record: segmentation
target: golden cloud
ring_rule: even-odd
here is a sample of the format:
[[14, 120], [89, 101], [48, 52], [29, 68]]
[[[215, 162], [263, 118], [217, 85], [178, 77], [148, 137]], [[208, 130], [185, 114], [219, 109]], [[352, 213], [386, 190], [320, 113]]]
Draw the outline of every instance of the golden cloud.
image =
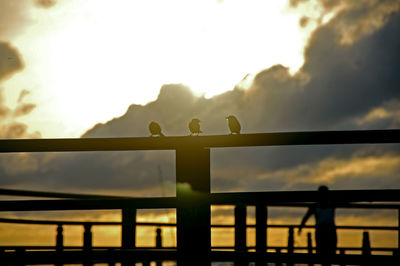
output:
[[319, 184], [321, 183], [332, 184], [341, 179], [348, 178], [362, 178], [366, 176], [376, 175], [379, 176], [395, 175], [399, 171], [400, 165], [400, 155], [393, 155], [371, 156], [360, 157], [356, 155], [349, 159], [327, 158], [320, 161], [314, 164], [303, 164], [293, 168], [274, 171], [263, 173], [258, 176], [259, 179], [284, 179], [287, 183], [286, 187], [290, 187], [298, 183], [310, 183]]
[[365, 115], [356, 121], [360, 126], [367, 125], [371, 123], [376, 122], [380, 120], [387, 119], [391, 120], [391, 126], [396, 126], [400, 125], [400, 100], [390, 100], [392, 101], [385, 102], [382, 106], [376, 107], [371, 110]]

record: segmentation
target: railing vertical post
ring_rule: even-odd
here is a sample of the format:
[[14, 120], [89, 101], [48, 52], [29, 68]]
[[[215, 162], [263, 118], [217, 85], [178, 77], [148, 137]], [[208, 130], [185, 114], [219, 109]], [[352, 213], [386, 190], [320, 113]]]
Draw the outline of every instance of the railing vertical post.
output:
[[[136, 209], [134, 208], [126, 208], [122, 210], [122, 230], [121, 247], [124, 249], [134, 249], [136, 246], [135, 242], [136, 234]], [[134, 261], [126, 258], [124, 258], [122, 264], [123, 266], [134, 265], [135, 263]]]
[[56, 242], [56, 251], [61, 252], [63, 249], [63, 226], [64, 225], [60, 224], [58, 226], [57, 224], [57, 228], [56, 231], [57, 229]]
[[288, 233], [288, 247], [287, 249], [289, 254], [292, 254], [294, 250], [294, 228], [293, 226], [289, 226]]
[[[308, 254], [313, 254], [312, 238], [311, 234], [309, 231], [307, 234], [307, 244]], [[315, 265], [312, 263], [307, 264], [310, 266], [311, 266]]]
[[362, 249], [362, 254], [365, 255], [371, 255], [371, 250], [369, 234], [368, 232], [363, 232]]
[[[157, 249], [161, 249], [162, 247], [162, 232], [160, 228], [157, 228], [156, 231], [156, 247]], [[162, 266], [162, 261], [156, 261], [156, 266]]]
[[276, 252], [277, 258], [276, 256], [275, 266], [282, 266], [281, 255], [281, 250], [280, 248], [276, 248]]
[[[293, 254], [294, 250], [294, 227], [292, 226], [290, 226], [288, 232], [288, 246], [287, 248], [288, 254]], [[289, 266], [293, 265], [294, 264], [290, 261], [288, 261], [287, 264]]]
[[91, 257], [92, 245], [92, 231], [91, 233], [92, 224], [88, 223], [86, 223], [84, 224], [83, 243], [83, 249], [85, 253], [85, 257], [84, 266], [87, 266], [92, 265]]
[[[341, 260], [344, 261], [344, 257], [346, 253], [345, 254], [345, 249], [340, 249], [340, 254], [342, 258]], [[345, 265], [343, 262], [339, 265], [341, 266], [345, 266]]]
[[84, 250], [86, 251], [90, 251], [92, 248], [92, 231], [91, 233], [92, 224], [88, 223], [85, 223], [84, 226], [83, 242]]
[[[2, 256], [4, 255], [5, 251], [3, 248], [0, 248], [0, 261], [3, 261], [2, 260]], [[0, 266], [2, 266], [4, 265], [0, 262]]]
[[362, 253], [363, 257], [362, 260], [363, 261], [362, 265], [371, 265], [369, 261], [369, 255], [371, 255], [371, 250], [369, 234], [368, 232], [363, 232], [362, 247]]
[[195, 146], [188, 146], [186, 147], [179, 147], [176, 151], [176, 190], [178, 202], [177, 211], [177, 247], [178, 257], [177, 262], [178, 266], [184, 266], [188, 265], [203, 266], [210, 265], [211, 238], [210, 219], [211, 219], [209, 199], [210, 191], [210, 150]]
[[15, 250], [17, 257], [17, 261], [16, 266], [23, 266], [27, 265], [25, 263], [25, 248], [20, 247]]
[[[114, 256], [110, 256], [111, 260], [108, 262], [108, 266], [115, 266], [116, 264], [116, 262], [113, 257]], [[114, 251], [113, 248], [109, 248], [108, 251], [111, 255]]]
[[[56, 232], [57, 230], [56, 241], [56, 252], [61, 253], [63, 250], [63, 226], [62, 224], [58, 224], [57, 227]], [[58, 262], [54, 265], [58, 266], [62, 266], [64, 264]], [[61, 256], [56, 256], [58, 257], [57, 260], [60, 260], [61, 258]]]
[[266, 265], [265, 252], [266, 254], [267, 244], [267, 215], [268, 215], [266, 206], [264, 205], [257, 205], [256, 208], [256, 252], [260, 254], [257, 259], [256, 264], [257, 266], [262, 265]]
[[242, 259], [242, 254], [247, 251], [246, 242], [246, 206], [242, 205], [237, 205], [234, 210], [235, 222], [235, 251], [239, 251], [241, 254], [238, 255], [239, 259], [235, 262], [235, 266], [249, 265], [248, 264], [247, 260]]

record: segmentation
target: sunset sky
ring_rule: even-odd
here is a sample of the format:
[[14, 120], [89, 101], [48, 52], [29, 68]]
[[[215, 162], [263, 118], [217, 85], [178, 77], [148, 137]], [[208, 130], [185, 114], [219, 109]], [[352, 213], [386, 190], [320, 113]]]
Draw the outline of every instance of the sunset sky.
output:
[[[166, 135], [188, 135], [187, 123], [194, 117], [200, 118], [203, 134], [229, 134], [225, 117], [232, 114], [238, 117], [244, 133], [291, 131], [377, 129], [400, 128], [400, 0], [292, 0], [288, 1], [240, 0], [165, 1], [95, 0], [0, 0], [0, 138], [56, 138], [149, 136], [147, 127], [150, 121], [158, 121]], [[359, 189], [400, 188], [400, 145], [333, 145], [335, 146], [216, 149], [211, 152], [212, 192], [231, 191], [313, 190], [323, 183], [333, 189]], [[175, 157], [173, 152], [130, 152], [15, 154], [1, 154], [0, 159], [0, 187], [21, 189], [137, 196], [175, 195]], [[357, 224], [373, 218], [378, 223], [393, 225], [397, 214], [367, 213], [351, 214], [344, 212], [339, 221]], [[270, 220], [299, 223], [304, 210], [285, 213], [277, 211]], [[116, 213], [90, 215], [68, 214], [71, 219], [120, 219]], [[17, 232], [0, 225], [0, 242], [5, 243]], [[34, 217], [26, 213], [9, 213], [13, 217]], [[389, 245], [394, 238], [376, 237]], [[151, 213], [145, 214], [161, 221], [165, 217]], [[217, 212], [222, 220], [230, 218], [223, 212]], [[104, 234], [117, 234], [111, 229]]]

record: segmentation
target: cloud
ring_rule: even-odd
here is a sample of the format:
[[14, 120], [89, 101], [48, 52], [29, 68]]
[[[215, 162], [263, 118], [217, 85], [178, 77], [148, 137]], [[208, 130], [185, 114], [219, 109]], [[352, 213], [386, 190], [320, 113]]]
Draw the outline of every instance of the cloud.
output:
[[[269, 172], [264, 172], [257, 176], [257, 181], [261, 184], [271, 181], [278, 180], [283, 183], [286, 189], [292, 189], [297, 187], [300, 183], [303, 187], [307, 184], [310, 190], [320, 184], [334, 185], [337, 188], [345, 187], [349, 189], [352, 188], [360, 188], [366, 179], [385, 179], [389, 183], [395, 181], [393, 177], [399, 173], [400, 154], [391, 154], [360, 156], [356, 154], [351, 157], [345, 159], [330, 157], [321, 159], [318, 163], [304, 164], [291, 168]], [[380, 187], [377, 184], [375, 188]]]
[[29, 0], [10, 1], [8, 0], [0, 0], [0, 35], [1, 37], [0, 41], [4, 41], [7, 38], [9, 38], [20, 32], [22, 30], [22, 26], [29, 22], [27, 15], [27, 8], [25, 8], [29, 6]]
[[300, 4], [303, 3], [308, 2], [308, 0], [290, 0], [290, 2], [289, 2], [292, 7], [296, 7]]
[[[22, 101], [28, 92], [23, 89], [17, 101], [18, 105], [16, 109], [12, 110], [6, 106], [2, 94], [4, 89], [0, 88], [0, 139], [31, 138], [40, 138], [40, 132], [29, 133], [27, 124], [15, 121], [15, 118], [29, 114], [36, 106], [35, 104], [27, 103], [22, 103]], [[38, 170], [38, 160], [30, 154], [17, 154], [5, 155], [0, 156], [0, 161], [2, 176], [9, 176], [12, 181], [13, 176], [23, 175]], [[13, 47], [9, 42], [0, 42], [0, 83], [9, 78], [14, 74], [24, 68], [24, 64], [22, 58], [17, 49]], [[0, 7], [4, 6], [4, 2], [0, 1]], [[18, 182], [24, 179], [17, 179], [13, 182]]]
[[350, 46], [344, 46], [337, 42], [338, 33], [334, 29], [337, 22], [335, 18], [330, 24], [320, 28], [312, 37], [305, 55], [306, 61], [302, 69], [303, 72], [307, 73], [311, 76], [310, 80], [303, 88], [304, 93], [292, 98], [290, 111], [296, 114], [301, 114], [299, 122], [306, 125], [319, 123], [325, 127], [356, 127], [347, 120], [353, 116], [364, 114], [374, 107], [382, 104], [386, 101], [399, 98], [398, 81], [396, 71], [400, 66], [400, 51], [396, 48], [400, 43], [398, 36], [400, 31], [400, 15], [392, 16], [389, 22], [375, 34], [367, 36]]
[[0, 130], [1, 134], [1, 138], [21, 138], [25, 136], [27, 127], [25, 124], [19, 123], [12, 123], [1, 127]]
[[22, 90], [20, 93], [19, 97], [18, 98], [17, 103], [21, 103], [26, 96], [31, 92], [27, 90]]
[[42, 8], [50, 8], [55, 6], [57, 2], [56, 0], [35, 0], [35, 5]]
[[4, 105], [4, 100], [2, 91], [0, 88], [0, 121], [1, 121], [6, 118], [9, 114], [10, 113], [10, 109]]
[[299, 24], [302, 28], [303, 26], [303, 28], [307, 26], [310, 20], [308, 17], [304, 16], [300, 19]]
[[0, 138], [5, 139], [26, 138], [40, 138], [40, 134], [39, 132], [29, 133], [27, 129], [29, 128], [26, 124], [17, 122], [11, 122], [0, 126]]
[[336, 29], [340, 34], [340, 41], [344, 44], [351, 44], [362, 37], [370, 34], [381, 28], [388, 20], [391, 14], [399, 12], [400, 8], [400, 1], [384, 0], [365, 0], [363, 1], [336, 1], [338, 5], [344, 5], [346, 6], [345, 10], [340, 13], [339, 16], [340, 23], [335, 24]]
[[13, 113], [14, 117], [16, 117], [26, 115], [33, 111], [36, 107], [36, 104], [26, 103], [28, 104], [21, 104], [15, 109]]
[[388, 128], [398, 128], [400, 125], [400, 100], [396, 99], [395, 100], [391, 100], [382, 104], [381, 106], [372, 108], [369, 112], [361, 117], [362, 118], [357, 119], [357, 123], [361, 126], [373, 127]]
[[[352, 44], [361, 38], [370, 34], [381, 28], [388, 20], [391, 14], [399, 12], [400, 8], [400, 2], [391, 0], [361, 0], [357, 1], [337, 0], [317, 0], [316, 2], [323, 8], [323, 12], [318, 20], [322, 21], [324, 17], [329, 16], [332, 12], [337, 14], [334, 25], [333, 25], [338, 34], [338, 38], [341, 44]], [[307, 0], [290, 0], [290, 6], [298, 9], [299, 5], [312, 2]]]
[[0, 82], [8, 78], [14, 74], [14, 73], [22, 70], [24, 66], [24, 64], [22, 60], [22, 58], [17, 49], [13, 47], [7, 42], [1, 42], [0, 40]]
[[39, 165], [38, 164], [38, 160], [34, 157], [29, 154], [25, 153], [18, 153], [17, 155], [4, 157], [1, 161], [4, 170], [7, 175], [13, 176], [32, 172], [38, 170]]

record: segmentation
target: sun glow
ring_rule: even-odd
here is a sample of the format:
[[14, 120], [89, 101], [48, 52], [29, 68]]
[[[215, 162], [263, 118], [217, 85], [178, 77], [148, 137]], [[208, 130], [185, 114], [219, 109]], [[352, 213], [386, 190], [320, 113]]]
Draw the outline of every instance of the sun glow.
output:
[[[171, 83], [182, 83], [188, 85], [195, 93], [209, 97], [230, 90], [248, 74], [252, 74], [278, 63], [289, 67], [292, 74], [303, 64], [303, 50], [312, 28], [299, 28], [299, 14], [288, 11], [287, 1], [217, 1], [213, 0], [201, 1], [182, 1], [178, 0], [164, 1], [135, 1], [117, 0], [112, 2], [96, 0], [78, 1], [59, 1], [53, 11], [32, 11], [32, 18], [38, 22], [15, 42], [29, 64], [23, 74], [25, 80], [33, 79], [38, 80], [37, 73], [45, 73], [47, 79], [38, 81], [37, 87], [46, 92], [46, 96], [40, 94], [32, 95], [34, 101], [39, 103], [41, 110], [36, 111], [36, 116], [57, 116], [66, 125], [61, 133], [58, 125], [49, 130], [51, 136], [70, 134], [75, 135], [98, 122], [106, 121], [125, 112], [127, 107], [132, 103], [143, 104], [155, 99], [162, 84]], [[43, 99], [51, 99], [44, 106]], [[29, 38], [30, 43], [29, 48], [26, 44]], [[44, 132], [43, 137], [50, 136]]]

